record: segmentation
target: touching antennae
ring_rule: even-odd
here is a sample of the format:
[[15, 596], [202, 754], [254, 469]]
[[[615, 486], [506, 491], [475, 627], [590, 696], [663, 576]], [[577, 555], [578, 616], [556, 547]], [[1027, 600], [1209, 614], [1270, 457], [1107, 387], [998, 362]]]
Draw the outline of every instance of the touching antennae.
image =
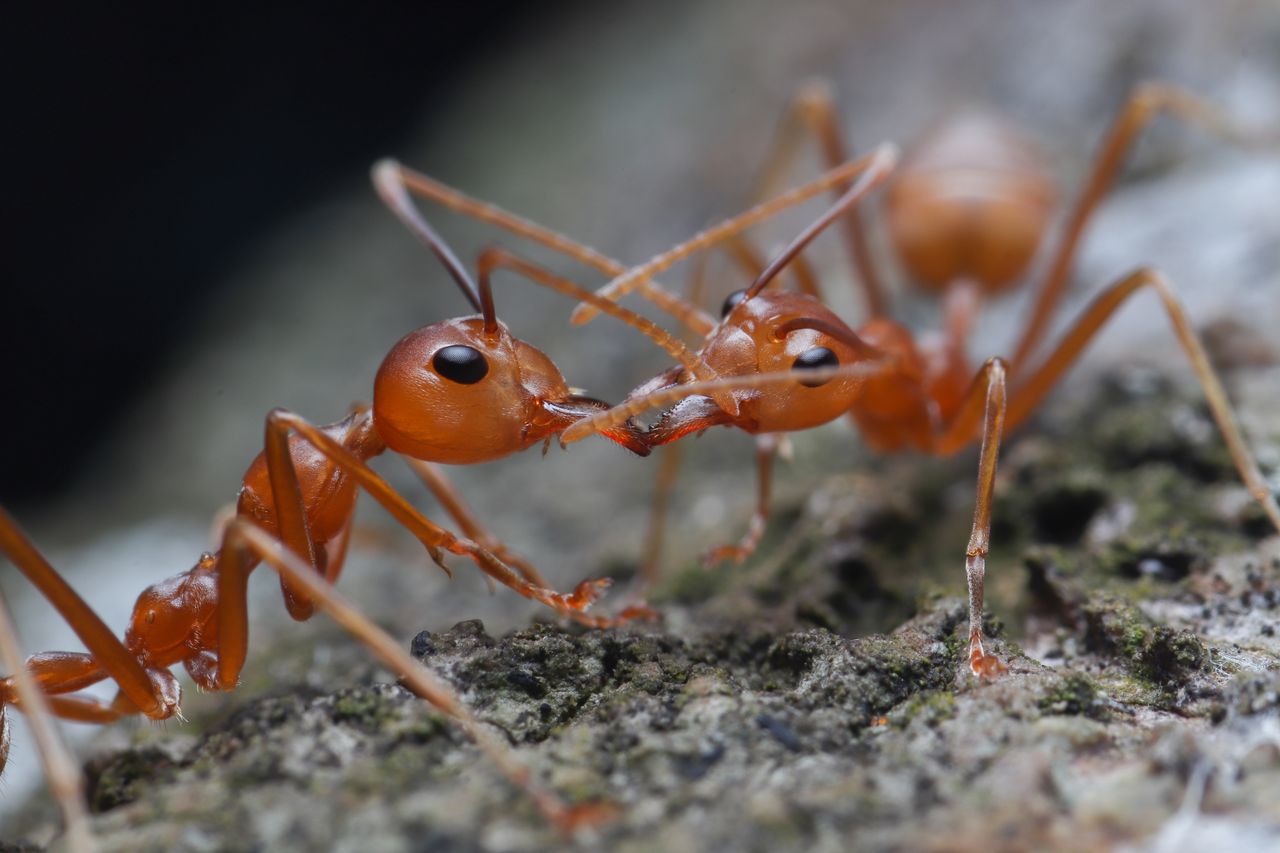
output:
[[881, 184], [897, 165], [898, 153], [894, 146], [885, 143], [874, 151], [865, 170], [843, 195], [818, 219], [809, 226], [769, 263], [747, 290], [744, 299], [750, 299], [756, 295], [766, 286], [818, 235], [844, 214], [866, 194]]
[[426, 222], [414, 205], [405, 186], [402, 166], [393, 159], [385, 158], [375, 163], [371, 174], [373, 183], [379, 195], [395, 215], [430, 248], [439, 259], [473, 307], [484, 315], [486, 332], [497, 329], [491, 294], [486, 300], [462, 264], [440, 235]]
[[537, 283], [576, 300], [590, 304], [643, 333], [695, 376], [706, 382], [717, 377], [700, 358], [679, 340], [650, 320], [628, 309], [607, 300], [567, 279], [556, 275], [500, 247], [486, 248], [478, 257], [477, 268], [482, 293], [488, 292], [491, 273], [497, 268], [506, 267]]

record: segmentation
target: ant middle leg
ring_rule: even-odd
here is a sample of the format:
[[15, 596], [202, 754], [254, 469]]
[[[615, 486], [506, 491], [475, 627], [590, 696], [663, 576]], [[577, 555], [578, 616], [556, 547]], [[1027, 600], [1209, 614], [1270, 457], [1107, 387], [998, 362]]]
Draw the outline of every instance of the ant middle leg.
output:
[[[811, 80], [801, 86], [792, 96], [776, 133], [758, 183], [757, 198], [766, 197], [774, 191], [791, 160], [795, 158], [797, 138], [801, 133], [808, 134], [817, 141], [828, 169], [849, 160], [849, 147], [842, 133], [839, 114], [830, 84], [824, 80]], [[873, 318], [888, 315], [888, 300], [872, 256], [860, 208], [854, 207], [845, 215], [842, 233], [851, 261], [862, 288], [869, 316]], [[846, 183], [836, 187], [842, 193], [850, 186]]]
[[1049, 356], [1037, 368], [1016, 381], [1010, 397], [1008, 419], [1010, 428], [1016, 427], [1032, 413], [1070, 365], [1076, 361], [1092, 338], [1121, 305], [1146, 286], [1155, 291], [1170, 320], [1175, 335], [1190, 363], [1229, 451], [1241, 479], [1252, 497], [1259, 503], [1274, 526], [1280, 531], [1280, 506], [1261, 473], [1241, 433], [1228, 398], [1173, 286], [1160, 272], [1144, 268], [1131, 273], [1108, 287], [1094, 299]]
[[779, 446], [779, 437], [775, 434], [760, 434], [755, 437], [756, 448], [757, 490], [756, 504], [749, 522], [748, 530], [737, 543], [719, 546], [708, 550], [702, 557], [703, 565], [710, 567], [728, 559], [740, 564], [755, 552], [764, 534], [769, 514], [773, 462]]
[[1235, 144], [1245, 146], [1274, 146], [1280, 144], [1280, 134], [1246, 128], [1211, 103], [1179, 87], [1161, 82], [1146, 82], [1136, 87], [1129, 95], [1109, 130], [1079, 197], [1071, 210], [1056, 248], [1053, 252], [1031, 315], [1010, 360], [1011, 372], [1017, 375], [1039, 344], [1049, 319], [1063, 296], [1084, 230], [1098, 204], [1112, 186], [1127, 153], [1150, 122], [1159, 114], [1168, 114], [1186, 123], [1197, 125]]

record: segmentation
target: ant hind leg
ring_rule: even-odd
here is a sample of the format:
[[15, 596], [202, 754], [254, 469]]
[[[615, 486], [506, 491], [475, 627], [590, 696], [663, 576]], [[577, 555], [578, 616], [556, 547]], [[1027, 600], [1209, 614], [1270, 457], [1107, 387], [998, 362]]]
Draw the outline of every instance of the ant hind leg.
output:
[[1280, 531], [1280, 507], [1260, 471], [1237, 425], [1229, 400], [1173, 286], [1163, 275], [1152, 269], [1142, 268], [1117, 281], [1100, 293], [1066, 334], [1055, 350], [1035, 369], [1015, 384], [1009, 405], [1009, 427], [1014, 428], [1031, 414], [1070, 365], [1078, 359], [1089, 342], [1110, 317], [1133, 295], [1145, 287], [1154, 288], [1170, 320], [1174, 332], [1194, 371], [1242, 481], [1276, 528]]
[[58, 734], [53, 722], [53, 713], [43, 692], [27, 669], [7, 605], [0, 595], [0, 661], [13, 675], [0, 681], [0, 772], [6, 764], [9, 750], [9, 730], [5, 715], [5, 705], [16, 704], [25, 712], [43, 765], [50, 789], [64, 816], [69, 847], [76, 853], [88, 853], [97, 849], [91, 830], [85, 799], [86, 784], [83, 772]]

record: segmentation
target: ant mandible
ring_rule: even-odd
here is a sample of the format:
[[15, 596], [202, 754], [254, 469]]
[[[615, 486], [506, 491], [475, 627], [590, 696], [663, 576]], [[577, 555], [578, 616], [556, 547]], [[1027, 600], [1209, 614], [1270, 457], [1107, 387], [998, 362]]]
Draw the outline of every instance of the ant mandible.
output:
[[[442, 551], [470, 557], [487, 577], [590, 627], [606, 627], [653, 614], [640, 603], [610, 618], [586, 613], [609, 580], [585, 581], [569, 594], [553, 591], [533, 566], [504, 547], [478, 521], [435, 463], [468, 464], [494, 460], [541, 443], [545, 446], [564, 428], [609, 406], [572, 390], [547, 355], [516, 337], [497, 319], [490, 280], [495, 271], [506, 268], [577, 300], [584, 299], [641, 330], [696, 372], [697, 361], [653, 323], [497, 247], [479, 254], [476, 282], [413, 205], [404, 187], [410, 172], [389, 159], [374, 166], [373, 182], [388, 207], [434, 252], [478, 315], [431, 324], [408, 334], [393, 347], [376, 374], [373, 407], [359, 406], [339, 422], [319, 427], [284, 409], [273, 410], [266, 419], [265, 448], [245, 473], [234, 517], [223, 529], [219, 551], [204, 554], [190, 570], [147, 588], [139, 597], [122, 641], [47, 561], [8, 513], [0, 508], [0, 551], [28, 578], [84, 642], [88, 653], [47, 652], [23, 660], [0, 598], [0, 655], [14, 675], [0, 681], [0, 772], [6, 763], [9, 739], [4, 707], [17, 706], [35, 719], [37, 742], [75, 850], [89, 849], [81, 775], [47, 725], [51, 717], [101, 724], [138, 713], [157, 721], [180, 715], [181, 688], [169, 668], [180, 663], [201, 690], [231, 690], [237, 685], [248, 647], [247, 583], [250, 572], [262, 561], [278, 572], [286, 607], [295, 620], [307, 620], [319, 605], [426, 699], [456, 719], [513, 783], [527, 792], [550, 820], [567, 830], [602, 815], [599, 805], [571, 807], [541, 785], [512, 756], [510, 749], [483, 729], [448, 684], [428, 671], [334, 591], [346, 554], [358, 485], [367, 491], [420, 540], [443, 570]], [[461, 538], [428, 520], [366, 464], [389, 448], [405, 457], [465, 533]], [[650, 453], [637, 426], [626, 420], [601, 430], [608, 438], [641, 456]], [[109, 702], [79, 692], [106, 679], [116, 682], [118, 694]]]
[[[1050, 354], [1034, 366], [1027, 366], [1063, 293], [1084, 228], [1139, 132], [1156, 115], [1165, 111], [1241, 142], [1259, 141], [1207, 104], [1179, 88], [1147, 83], [1134, 91], [1119, 114], [1048, 265], [1044, 282], [1011, 359], [989, 358], [974, 376], [965, 353], [979, 293], [997, 294], [1022, 277], [1046, 231], [1053, 207], [1052, 184], [1040, 153], [1016, 131], [988, 120], [968, 120], [947, 126], [919, 147], [890, 187], [887, 200], [889, 229], [909, 270], [930, 290], [943, 292], [945, 324], [942, 334], [916, 341], [909, 330], [887, 317], [887, 302], [871, 261], [855, 205], [897, 165], [894, 151], [882, 149], [872, 156], [878, 161], [821, 216], [766, 265], [760, 263], [751, 286], [730, 295], [698, 354], [702, 368], [697, 375], [676, 367], [639, 386], [611, 412], [587, 418], [564, 431], [560, 441], [568, 443], [655, 407], [668, 406], [644, 436], [654, 448], [717, 425], [733, 426], [757, 436], [758, 496], [749, 531], [738, 543], [710, 550], [708, 560], [743, 559], [756, 549], [767, 520], [771, 462], [779, 433], [824, 423], [847, 413], [872, 449], [950, 455], [978, 439], [981, 445], [974, 521], [966, 550], [971, 672], [992, 678], [1007, 668], [982, 646], [983, 592], [996, 464], [1002, 435], [1027, 419], [1097, 332], [1129, 297], [1146, 288], [1155, 290], [1199, 382], [1244, 484], [1279, 530], [1280, 509], [1245, 444], [1224, 391], [1171, 283], [1161, 273], [1144, 267], [1111, 284], [1093, 300]], [[766, 289], [820, 232], [842, 218], [871, 318], [855, 332], [821, 303], [813, 292], [789, 293]], [[715, 228], [716, 240], [691, 240], [613, 279], [596, 293], [612, 300], [636, 289], [649, 296], [657, 287], [650, 279], [689, 255], [722, 240], [741, 240], [737, 217]], [[830, 163], [844, 159], [846, 150], [828, 89], [819, 85], [803, 90], [790, 114], [816, 134]], [[574, 322], [587, 322], [597, 311], [585, 303], [575, 310]], [[706, 381], [708, 370], [723, 378]]]

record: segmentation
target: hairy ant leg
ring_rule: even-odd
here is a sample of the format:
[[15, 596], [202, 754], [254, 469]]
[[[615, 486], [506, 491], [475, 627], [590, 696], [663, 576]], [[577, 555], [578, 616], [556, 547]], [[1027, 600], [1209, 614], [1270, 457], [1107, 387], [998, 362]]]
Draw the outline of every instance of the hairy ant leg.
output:
[[[840, 127], [840, 121], [830, 84], [823, 80], [811, 80], [802, 85], [791, 97], [775, 135], [758, 183], [757, 198], [766, 197], [774, 192], [790, 161], [794, 159], [799, 135], [806, 132], [817, 141], [828, 169], [849, 160], [849, 148]], [[869, 316], [873, 318], [888, 315], [888, 300], [869, 247], [866, 229], [859, 208], [854, 207], [845, 215], [842, 235], [853, 266], [862, 288]], [[848, 183], [836, 185], [837, 192], [848, 191]]]
[[535, 779], [528, 768], [517, 760], [512, 749], [479, 721], [450, 685], [421, 662], [408, 655], [392, 637], [378, 627], [314, 572], [313, 567], [304, 562], [282, 543], [251, 523], [238, 519], [230, 525], [225, 543], [226, 552], [240, 555], [236, 561], [243, 564], [261, 559], [292, 586], [327, 613], [398, 676], [411, 691], [454, 719], [464, 731], [512, 784], [531, 798], [548, 820], [566, 833], [609, 819], [617, 809], [606, 802], [571, 806]]
[[1036, 408], [1071, 364], [1080, 357], [1088, 343], [1112, 315], [1133, 295], [1146, 287], [1153, 288], [1169, 318], [1175, 335], [1187, 357], [1240, 476], [1251, 496], [1257, 500], [1274, 526], [1280, 531], [1280, 507], [1262, 475], [1240, 431], [1227, 396], [1172, 284], [1157, 270], [1142, 268], [1117, 281], [1102, 291], [1075, 322], [1057, 346], [1038, 367], [1021, 377], [1016, 377], [1010, 396], [1008, 419], [1011, 429], [1023, 422]]
[[[883, 182], [895, 166], [898, 158], [897, 148], [890, 144], [883, 144], [869, 154], [831, 170], [813, 181], [795, 188], [701, 232], [689, 239], [618, 276], [596, 291], [598, 295], [611, 300], [618, 299], [685, 258], [718, 244], [779, 213], [841, 184], [850, 185], [840, 200], [852, 197], [856, 200]], [[571, 323], [581, 324], [592, 320], [599, 311], [589, 305], [578, 305], [571, 317]], [[779, 268], [790, 262], [793, 255], [786, 258]], [[777, 273], [775, 269], [770, 272], [770, 278]]]
[[1071, 270], [1085, 227], [1100, 201], [1110, 189], [1129, 150], [1149, 123], [1159, 114], [1168, 114], [1186, 123], [1197, 125], [1214, 134], [1241, 146], [1260, 146], [1280, 144], [1280, 135], [1243, 127], [1214, 105], [1179, 87], [1160, 82], [1147, 82], [1136, 87], [1129, 95], [1116, 117], [1094, 162], [1093, 169], [1067, 219], [1067, 223], [1049, 263], [1032, 312], [1010, 361], [1011, 372], [1016, 376], [1039, 344], [1050, 318], [1065, 292]]
[[91, 853], [97, 849], [90, 826], [85, 800], [86, 785], [83, 772], [57, 732], [47, 699], [27, 667], [8, 607], [0, 594], [0, 661], [12, 675], [0, 681], [0, 771], [6, 765], [10, 746], [9, 731], [5, 713], [6, 706], [17, 706], [26, 714], [50, 790], [63, 815], [69, 848], [75, 853]]

